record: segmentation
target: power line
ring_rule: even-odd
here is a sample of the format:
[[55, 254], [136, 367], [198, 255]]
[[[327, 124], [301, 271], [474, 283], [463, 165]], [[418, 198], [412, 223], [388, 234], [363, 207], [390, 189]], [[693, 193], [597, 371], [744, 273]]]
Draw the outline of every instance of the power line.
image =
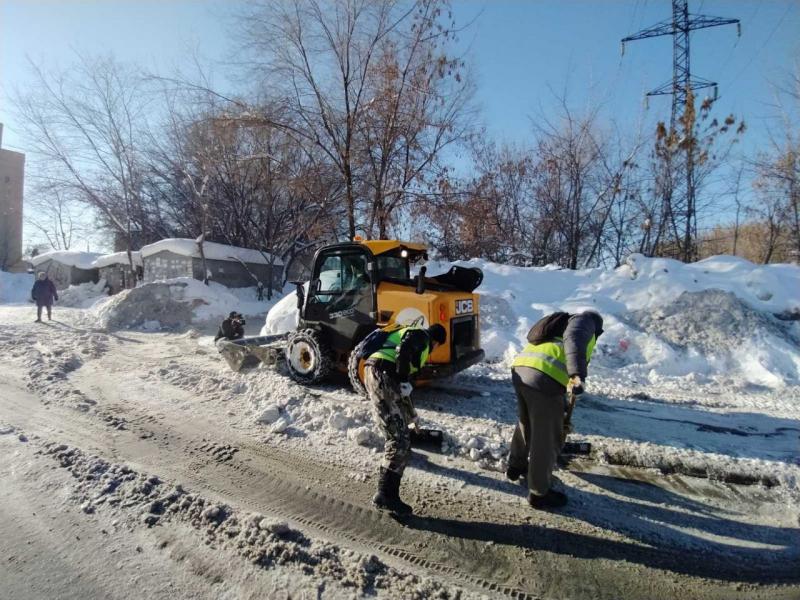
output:
[[735, 83], [761, 53], [780, 27], [793, 6], [792, 2], [789, 2], [786, 9], [775, 26], [771, 31], [759, 49], [759, 50], [752, 54], [750, 59], [747, 63], [734, 77], [731, 81], [731, 83]]
[[[728, 55], [725, 61], [722, 65], [719, 70], [721, 74], [725, 73], [733, 57], [734, 52], [738, 46], [739, 39], [738, 36], [736, 41], [729, 51]], [[759, 0], [752, 13], [746, 20], [747, 23], [753, 23], [763, 3], [763, 0]]]

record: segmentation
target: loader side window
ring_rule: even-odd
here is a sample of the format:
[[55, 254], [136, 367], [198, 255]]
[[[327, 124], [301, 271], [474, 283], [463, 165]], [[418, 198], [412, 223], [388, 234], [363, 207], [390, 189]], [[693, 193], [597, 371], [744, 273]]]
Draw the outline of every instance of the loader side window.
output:
[[409, 271], [408, 259], [396, 256], [381, 255], [376, 258], [378, 271], [381, 279], [389, 279], [406, 280], [410, 278]]

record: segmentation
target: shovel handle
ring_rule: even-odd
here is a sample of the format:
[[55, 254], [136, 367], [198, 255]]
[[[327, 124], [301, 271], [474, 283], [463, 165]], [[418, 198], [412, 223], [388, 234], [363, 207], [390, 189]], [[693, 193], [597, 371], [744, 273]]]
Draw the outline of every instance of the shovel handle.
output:
[[565, 412], [565, 416], [564, 420], [562, 438], [562, 446], [566, 441], [568, 434], [572, 431], [571, 419], [577, 397], [574, 393], [569, 392], [567, 398], [567, 408]]

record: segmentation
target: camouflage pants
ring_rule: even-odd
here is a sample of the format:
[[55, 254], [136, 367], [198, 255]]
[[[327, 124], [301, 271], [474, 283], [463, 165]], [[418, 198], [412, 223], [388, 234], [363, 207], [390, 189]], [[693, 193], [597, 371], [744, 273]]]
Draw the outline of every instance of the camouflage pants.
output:
[[385, 438], [383, 467], [402, 475], [404, 470], [410, 459], [411, 447], [410, 435], [408, 427], [409, 422], [414, 418], [415, 412], [409, 399], [404, 399], [400, 396], [397, 382], [387, 373], [371, 365], [367, 365], [365, 369], [365, 385], [372, 407], [376, 423], [383, 434]]

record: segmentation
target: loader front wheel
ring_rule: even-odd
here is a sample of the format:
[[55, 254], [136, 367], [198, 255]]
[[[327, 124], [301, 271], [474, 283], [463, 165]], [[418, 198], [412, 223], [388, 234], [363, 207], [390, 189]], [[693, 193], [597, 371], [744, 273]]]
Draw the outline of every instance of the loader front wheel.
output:
[[331, 372], [333, 363], [332, 354], [327, 345], [322, 340], [318, 331], [311, 329], [303, 329], [295, 332], [288, 338], [285, 354], [287, 368], [291, 378], [299, 383], [306, 384], [316, 383], [324, 380]]
[[348, 358], [348, 377], [355, 392], [362, 397], [367, 397], [367, 392], [364, 383], [364, 369], [365, 359], [359, 357], [362, 353], [362, 349], [367, 338], [364, 339], [353, 349]]

